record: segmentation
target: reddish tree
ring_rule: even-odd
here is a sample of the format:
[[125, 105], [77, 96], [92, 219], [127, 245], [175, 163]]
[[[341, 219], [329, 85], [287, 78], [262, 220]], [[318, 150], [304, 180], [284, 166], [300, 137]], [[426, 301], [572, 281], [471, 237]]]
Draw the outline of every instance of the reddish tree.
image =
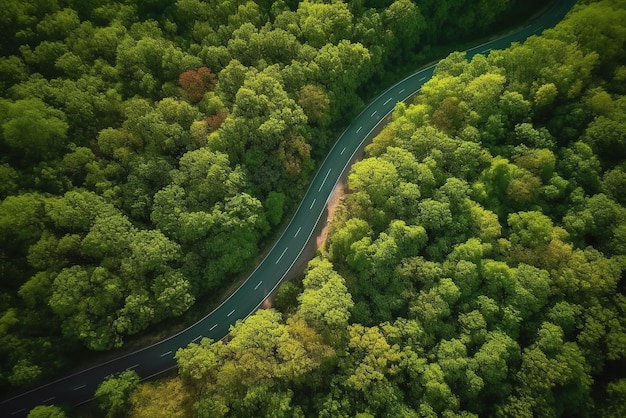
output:
[[185, 99], [192, 103], [198, 103], [206, 92], [213, 90], [217, 82], [216, 75], [211, 72], [211, 70], [206, 67], [202, 67], [196, 70], [189, 70], [180, 74], [178, 82], [183, 92]]
[[227, 112], [223, 111], [214, 115], [204, 118], [209, 133], [215, 131], [219, 128], [226, 118], [228, 114]]

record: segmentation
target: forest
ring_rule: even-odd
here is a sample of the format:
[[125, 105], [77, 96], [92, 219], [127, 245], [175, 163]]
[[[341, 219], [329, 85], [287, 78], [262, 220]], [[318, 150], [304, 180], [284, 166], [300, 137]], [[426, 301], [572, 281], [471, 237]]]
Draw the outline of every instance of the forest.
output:
[[[142, 384], [133, 371], [109, 378], [95, 394], [105, 416], [152, 417], [329, 417], [626, 416], [626, 192], [626, 2], [620, 0], [581, 1], [560, 25], [511, 48], [466, 60], [463, 53], [453, 53], [438, 64], [435, 74], [411, 104], [398, 104], [391, 121], [366, 149], [366, 157], [351, 168], [347, 192], [330, 226], [330, 234], [301, 281], [287, 281], [278, 290], [271, 309], [263, 309], [232, 328], [228, 341], [201, 341], [177, 352], [178, 375]], [[430, 47], [480, 34], [492, 23], [517, 10], [513, 1], [369, 1], [333, 2], [115, 1], [11, 0], [1, 13], [0, 142], [0, 388], [28, 388], [68, 367], [77, 353], [122, 347], [124, 340], [166, 319], [183, 315], [198, 300], [216, 293], [249, 267], [297, 202], [335, 135], [389, 71], [413, 62]], [[73, 416], [59, 406], [39, 406], [29, 416]]]
[[152, 0], [5, 0], [0, 13], [0, 244], [0, 390], [30, 388], [73, 366], [85, 353], [119, 349], [132, 336], [155, 329], [162, 321], [184, 315], [198, 300], [216, 300], [249, 269], [263, 248], [269, 244], [299, 201], [319, 159], [325, 155], [336, 135], [361, 108], [366, 93], [386, 77], [388, 69], [409, 65], [429, 48], [487, 30], [487, 24], [519, 10], [506, 0], [483, 0], [479, 8], [492, 14], [477, 16], [466, 2], [423, 2], [418, 6], [409, 0], [344, 2]]

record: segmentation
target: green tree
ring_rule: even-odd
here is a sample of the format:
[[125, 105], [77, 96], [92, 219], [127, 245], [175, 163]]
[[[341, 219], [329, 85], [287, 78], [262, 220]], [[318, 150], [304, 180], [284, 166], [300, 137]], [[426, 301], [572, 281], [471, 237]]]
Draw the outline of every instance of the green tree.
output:
[[266, 200], [265, 204], [267, 215], [268, 220], [272, 226], [276, 226], [282, 221], [284, 209], [285, 199], [285, 195], [282, 193], [270, 192]]
[[39, 405], [29, 411], [28, 418], [66, 418], [65, 412], [59, 407], [53, 405], [47, 406]]
[[20, 359], [12, 368], [8, 376], [8, 380], [14, 387], [26, 388], [38, 381], [42, 374], [42, 368], [38, 365], [33, 363], [27, 359]]
[[99, 385], [95, 393], [95, 397], [101, 410], [109, 417], [121, 416], [127, 410], [130, 403], [130, 398], [132, 394], [136, 389], [140, 380], [138, 375], [133, 370], [127, 370], [116, 376], [109, 376]]
[[348, 181], [349, 187], [357, 192], [362, 191], [366, 193], [375, 207], [384, 208], [391, 197], [395, 194], [400, 182], [396, 168], [392, 163], [378, 158], [368, 158], [354, 165], [349, 176]]
[[426, 22], [419, 7], [410, 1], [404, 0], [396, 0], [383, 10], [382, 17], [384, 27], [388, 30], [392, 30], [394, 35], [395, 44], [393, 49], [395, 50], [394, 56], [401, 56], [401, 51], [411, 51], [418, 45], [422, 34], [426, 26]]
[[341, 2], [327, 4], [304, 1], [299, 4], [297, 11], [303, 36], [310, 45], [316, 48], [320, 48], [329, 42], [335, 44], [342, 40], [351, 38], [353, 16], [345, 3]]
[[209, 144], [219, 151], [228, 152], [234, 164], [242, 164], [248, 174], [248, 178], [254, 183], [259, 195], [266, 195], [271, 191], [278, 191], [288, 195], [294, 192], [294, 181], [298, 188], [304, 187], [304, 180], [312, 168], [310, 153], [310, 146], [307, 141], [306, 116], [300, 107], [285, 92], [281, 83], [274, 73], [276, 67], [269, 67], [264, 72], [252, 77], [247, 77], [242, 87], [237, 91], [232, 113], [221, 126], [215, 139], [209, 139]]
[[68, 127], [63, 112], [48, 106], [39, 99], [28, 99], [26, 100], [19, 100], [13, 103], [9, 102], [0, 103], [0, 107], [4, 108], [2, 120], [2, 138], [7, 146], [22, 153], [27, 159], [36, 161], [56, 156], [64, 149]]
[[192, 414], [192, 399], [189, 393], [186, 389], [181, 379], [177, 378], [172, 378], [165, 381], [150, 382], [142, 383], [131, 395], [130, 400], [131, 408], [128, 412], [128, 417], [139, 418], [183, 418]]
[[341, 276], [333, 270], [332, 265], [329, 261], [317, 258], [309, 262], [307, 273], [303, 281], [304, 289], [302, 293], [298, 298], [299, 302], [298, 312], [313, 326], [321, 332], [327, 329], [339, 332], [347, 326], [353, 302]]

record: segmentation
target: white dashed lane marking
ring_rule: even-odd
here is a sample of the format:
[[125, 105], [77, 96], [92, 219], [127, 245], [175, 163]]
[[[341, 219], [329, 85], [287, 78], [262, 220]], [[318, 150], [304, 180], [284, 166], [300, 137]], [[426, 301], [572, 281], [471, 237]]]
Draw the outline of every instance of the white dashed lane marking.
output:
[[285, 248], [280, 256], [277, 260], [275, 264], [278, 264], [283, 257], [286, 252], [288, 248], [289, 247]]
[[318, 192], [321, 191], [321, 190], [325, 183], [332, 169], [329, 169], [325, 177], [324, 178], [322, 183], [318, 190]]

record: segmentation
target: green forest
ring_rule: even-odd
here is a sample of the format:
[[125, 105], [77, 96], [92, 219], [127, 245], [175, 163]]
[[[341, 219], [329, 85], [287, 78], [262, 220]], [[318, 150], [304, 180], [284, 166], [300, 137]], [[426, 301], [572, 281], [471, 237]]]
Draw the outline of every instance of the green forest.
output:
[[[178, 374], [142, 384], [133, 371], [109, 378], [96, 391], [97, 403], [106, 417], [517, 417], [626, 416], [626, 71], [626, 2], [622, 0], [581, 1], [559, 26], [506, 49], [468, 59], [454, 52], [438, 64], [434, 76], [410, 104], [397, 104], [391, 121], [366, 149], [365, 158], [354, 165], [328, 237], [301, 280], [285, 282], [274, 295], [273, 308], [261, 310], [233, 327], [227, 341], [206, 340], [177, 351]], [[426, 59], [439, 46], [471, 39], [542, 3], [507, 0], [456, 1], [366, 0], [341, 1], [101, 0], [7, 0], [0, 13], [0, 390], [29, 388], [71, 367], [85, 352], [118, 349], [132, 336], [187, 313], [196, 301], [215, 298], [251, 267], [299, 202], [317, 165], [347, 122], [400, 70]], [[57, 406], [37, 406], [30, 417], [74, 416]]]

